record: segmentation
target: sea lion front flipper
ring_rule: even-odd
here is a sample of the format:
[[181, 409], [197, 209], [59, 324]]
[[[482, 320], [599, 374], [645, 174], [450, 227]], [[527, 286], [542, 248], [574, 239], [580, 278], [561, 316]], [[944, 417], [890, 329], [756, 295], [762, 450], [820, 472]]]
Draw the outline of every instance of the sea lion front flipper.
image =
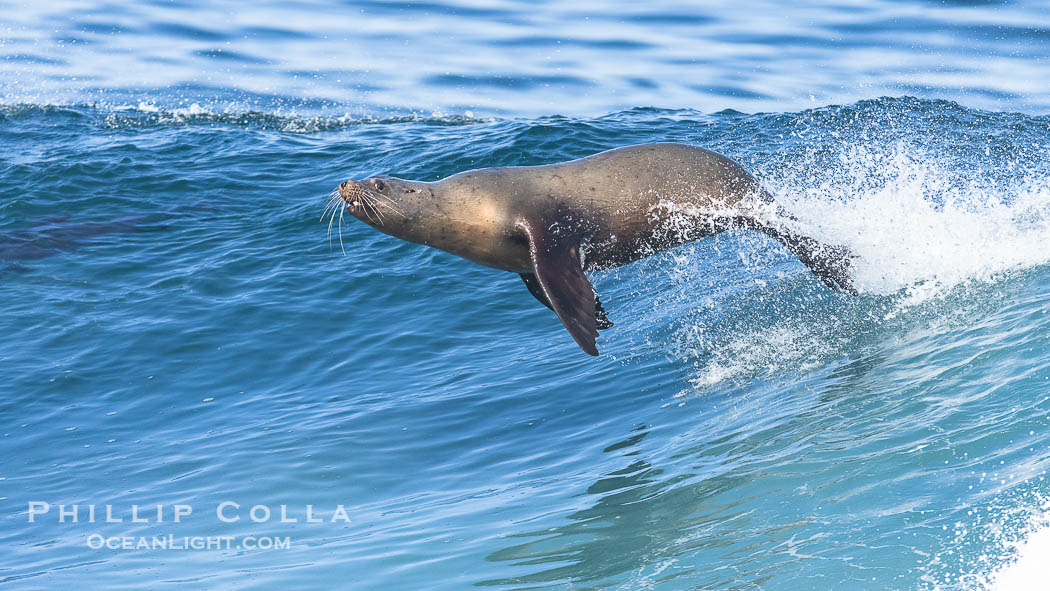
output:
[[534, 273], [520, 273], [519, 275], [525, 284], [530, 293], [542, 304], [553, 311], [554, 309], [552, 305], [545, 295], [537, 277]]
[[[520, 276], [531, 294], [542, 304], [553, 311], [554, 309], [541, 287], [539, 281], [534, 273], [521, 273]], [[598, 295], [595, 293], [595, 311], [596, 329], [603, 330], [613, 327], [614, 323], [610, 321]]]
[[605, 310], [597, 294], [595, 292], [595, 310], [596, 328], [599, 330], [605, 330], [614, 326], [614, 323], [609, 319]]
[[[519, 225], [528, 236], [534, 278], [550, 306], [584, 352], [597, 357], [598, 353], [595, 341], [598, 336], [594, 290], [583, 270], [580, 257], [578, 237], [569, 235], [557, 235], [546, 225], [539, 225], [522, 221]], [[539, 300], [538, 295], [526, 279], [526, 284]]]

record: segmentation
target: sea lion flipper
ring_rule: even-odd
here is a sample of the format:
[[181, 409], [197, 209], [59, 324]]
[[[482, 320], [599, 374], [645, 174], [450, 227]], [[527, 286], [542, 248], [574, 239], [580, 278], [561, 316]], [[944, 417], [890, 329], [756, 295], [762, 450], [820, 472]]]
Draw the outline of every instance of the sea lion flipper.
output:
[[[542, 304], [553, 311], [554, 309], [541, 287], [537, 278], [534, 273], [521, 273], [520, 276], [531, 294]], [[595, 312], [596, 328], [601, 331], [610, 328], [615, 325], [608, 317], [598, 295], [596, 293], [594, 297], [595, 303]]]
[[522, 279], [530, 293], [542, 304], [553, 311], [554, 309], [552, 305], [543, 291], [538, 279], [534, 273], [521, 273], [519, 275]]
[[608, 317], [606, 312], [596, 292], [594, 297], [595, 309], [596, 328], [599, 330], [604, 330], [612, 327], [614, 324]]
[[[782, 244], [804, 264], [819, 279], [831, 289], [840, 289], [854, 296], [858, 295], [858, 290], [854, 287], [851, 275], [852, 262], [855, 257], [846, 246], [823, 244], [817, 240], [793, 231], [783, 224], [774, 223], [756, 218], [737, 218], [740, 225], [747, 228], [759, 229]], [[777, 207], [777, 218], [797, 222], [795, 217], [781, 208]], [[772, 202], [772, 197], [764, 193], [764, 202]]]
[[[524, 222], [519, 225], [526, 231], [530, 245], [530, 254], [534, 269], [533, 273], [540, 290], [555, 313], [583, 351], [597, 357], [598, 352], [595, 341], [598, 336], [594, 290], [583, 269], [580, 257], [578, 237], [565, 235], [555, 236], [546, 225], [538, 225]], [[526, 285], [533, 289], [526, 278]]]
[[818, 278], [831, 289], [840, 289], [854, 296], [859, 294], [853, 284], [850, 271], [854, 257], [846, 247], [834, 245], [824, 244], [812, 238], [792, 233], [781, 231], [772, 235], [783, 244]]

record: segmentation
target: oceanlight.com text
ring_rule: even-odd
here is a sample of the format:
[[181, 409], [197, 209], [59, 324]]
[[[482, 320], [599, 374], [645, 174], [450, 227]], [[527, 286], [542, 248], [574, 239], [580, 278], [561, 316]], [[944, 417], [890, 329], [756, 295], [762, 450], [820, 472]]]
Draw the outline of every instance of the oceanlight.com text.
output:
[[93, 550], [160, 550], [193, 551], [250, 550], [279, 550], [291, 548], [291, 538], [274, 536], [176, 536], [172, 534], [149, 536], [106, 536], [97, 533], [87, 536], [86, 545]]

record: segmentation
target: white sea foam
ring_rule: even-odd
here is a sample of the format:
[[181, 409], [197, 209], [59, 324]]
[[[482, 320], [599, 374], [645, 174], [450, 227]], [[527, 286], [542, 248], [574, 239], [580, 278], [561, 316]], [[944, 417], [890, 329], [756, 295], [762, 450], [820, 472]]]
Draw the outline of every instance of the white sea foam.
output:
[[[956, 316], [971, 303], [955, 301], [961, 287], [993, 283], [1015, 271], [1050, 263], [1050, 173], [1040, 170], [996, 176], [1001, 171], [961, 169], [949, 162], [925, 157], [914, 148], [902, 144], [889, 147], [857, 146], [843, 149], [831, 171], [822, 162], [823, 174], [813, 174], [816, 165], [791, 165], [787, 172], [763, 176], [778, 202], [799, 219], [791, 223], [801, 232], [826, 243], [847, 246], [855, 256], [853, 274], [862, 298], [833, 304], [827, 314], [803, 313], [798, 309], [820, 304], [766, 290], [749, 296], [768, 303], [765, 315], [747, 308], [737, 313], [755, 316], [745, 319], [697, 317], [696, 325], [677, 332], [680, 355], [693, 360], [697, 372], [692, 381], [701, 391], [726, 381], [803, 371], [839, 357], [891, 319], [915, 316], [916, 306], [946, 318]], [[740, 257], [758, 273], [769, 262], [743, 252]], [[762, 250], [762, 246], [743, 239], [741, 248]], [[951, 307], [938, 305], [946, 298], [953, 298]], [[694, 293], [686, 280], [683, 286], [686, 293]], [[731, 293], [726, 298], [737, 299], [742, 295]]]
[[925, 299], [966, 281], [995, 281], [1003, 272], [1050, 263], [1050, 174], [1037, 170], [1005, 184], [986, 178], [967, 178], [967, 172], [954, 171], [949, 164], [925, 158], [903, 143], [889, 150], [859, 146], [846, 150], [839, 158], [840, 167], [815, 187], [804, 170], [784, 179], [776, 189], [777, 195], [815, 237], [827, 242], [847, 245], [856, 256], [855, 275], [857, 287], [865, 293], [886, 294], [907, 290], [914, 299]]
[[990, 575], [984, 587], [990, 591], [1043, 591], [1050, 587], [1050, 522], [1045, 515], [1040, 521], [1042, 525], [1030, 533], [1024, 540], [1010, 545], [1016, 557], [1014, 560], [1008, 562]]
[[943, 551], [932, 556], [924, 568], [929, 571], [922, 577], [925, 591], [1043, 591], [1050, 586], [1050, 504], [1038, 492], [1035, 497], [1007, 500], [1006, 505], [972, 509], [969, 513], [969, 523], [956, 523], [956, 537], [946, 544]]
[[475, 118], [471, 110], [465, 115], [446, 114], [437, 112], [429, 114], [418, 112], [381, 117], [365, 114], [353, 114], [346, 112], [342, 114], [299, 113], [294, 109], [286, 110], [282, 108], [260, 110], [237, 102], [206, 104], [188, 101], [178, 101], [178, 106], [162, 106], [152, 101], [141, 101], [136, 104], [97, 105], [101, 112], [105, 113], [104, 121], [107, 126], [117, 128], [162, 125], [180, 126], [196, 123], [213, 123], [242, 126], [249, 125], [291, 133], [312, 133], [358, 125], [395, 124], [410, 122], [434, 122], [452, 125], [494, 122], [493, 118]]

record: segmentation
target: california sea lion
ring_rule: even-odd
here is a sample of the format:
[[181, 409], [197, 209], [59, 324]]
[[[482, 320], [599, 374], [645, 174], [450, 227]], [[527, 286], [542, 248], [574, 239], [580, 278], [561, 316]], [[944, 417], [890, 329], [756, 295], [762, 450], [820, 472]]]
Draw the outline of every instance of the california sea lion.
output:
[[783, 244], [825, 284], [854, 292], [849, 277], [850, 256], [844, 248], [827, 246], [790, 230], [783, 222], [785, 218], [751, 175], [729, 158], [698, 147], [670, 142], [619, 148], [569, 162], [538, 166], [484, 168], [463, 172], [435, 182], [416, 182], [386, 176], [342, 183], [337, 190], [342, 206], [358, 219], [391, 236], [441, 249], [481, 264], [519, 274], [531, 293], [556, 314], [582, 349], [595, 356], [597, 329], [611, 326], [584, 271], [619, 266], [689, 241], [737, 227], [761, 230]]

